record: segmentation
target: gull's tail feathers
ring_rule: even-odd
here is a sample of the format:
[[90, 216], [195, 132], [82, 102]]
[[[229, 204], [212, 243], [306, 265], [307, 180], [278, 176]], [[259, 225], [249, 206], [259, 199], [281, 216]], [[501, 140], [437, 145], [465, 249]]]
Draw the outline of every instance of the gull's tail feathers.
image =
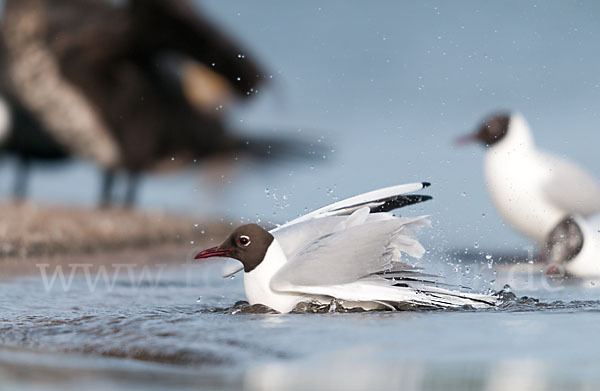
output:
[[442, 308], [453, 308], [465, 306], [470, 306], [476, 308], [489, 308], [498, 304], [498, 298], [490, 295], [474, 293], [469, 293], [451, 290], [438, 287], [424, 287], [415, 291], [423, 294], [436, 306]]

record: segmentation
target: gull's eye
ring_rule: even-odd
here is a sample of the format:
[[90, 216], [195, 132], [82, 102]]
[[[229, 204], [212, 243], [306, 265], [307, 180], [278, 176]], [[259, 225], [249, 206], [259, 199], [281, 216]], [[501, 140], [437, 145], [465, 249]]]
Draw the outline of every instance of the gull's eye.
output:
[[244, 247], [247, 247], [251, 242], [249, 236], [243, 235], [238, 238], [238, 244]]

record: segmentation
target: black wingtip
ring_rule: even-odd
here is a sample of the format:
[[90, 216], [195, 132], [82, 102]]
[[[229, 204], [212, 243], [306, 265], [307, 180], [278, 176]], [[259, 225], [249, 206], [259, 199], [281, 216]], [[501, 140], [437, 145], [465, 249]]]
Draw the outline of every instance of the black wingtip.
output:
[[433, 197], [426, 195], [401, 195], [383, 199], [378, 201], [386, 201], [382, 204], [371, 208], [371, 213], [384, 212], [388, 212], [396, 209], [415, 204], [431, 200]]
[[431, 183], [427, 182], [422, 182], [423, 189], [424, 188], [431, 186]]

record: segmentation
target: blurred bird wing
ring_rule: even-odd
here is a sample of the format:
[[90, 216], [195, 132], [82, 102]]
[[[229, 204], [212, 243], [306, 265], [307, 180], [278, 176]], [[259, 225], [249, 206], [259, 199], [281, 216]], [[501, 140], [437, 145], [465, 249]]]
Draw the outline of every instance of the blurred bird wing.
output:
[[[120, 160], [120, 150], [107, 125], [82, 92], [65, 78], [61, 67], [60, 60], [47, 44], [45, 37], [36, 35], [30, 37], [26, 30], [30, 24], [21, 21], [31, 19], [42, 25], [49, 23], [43, 10], [30, 9], [31, 2], [14, 2], [4, 15], [5, 31], [14, 31], [13, 35], [5, 33], [3, 35], [9, 57], [6, 70], [11, 80], [11, 88], [19, 100], [38, 118], [57, 141], [78, 156], [91, 159], [106, 167], [114, 167]], [[29, 37], [26, 41], [22, 37]]]
[[211, 70], [221, 75], [227, 80], [230, 87], [235, 90], [242, 99], [253, 96], [252, 92], [261, 84], [269, 80], [265, 76], [269, 73], [253, 58], [248, 49], [231, 38], [229, 34], [214, 23], [188, 0], [130, 0], [129, 4], [132, 14], [136, 15], [136, 20], [143, 28], [145, 35], [150, 38], [142, 41], [143, 49], [147, 50], [148, 40], [154, 45], [154, 50], [161, 51], [167, 49], [209, 66]]
[[[271, 281], [271, 288], [280, 291], [301, 291], [303, 286], [325, 286], [352, 283], [392, 269], [396, 264], [410, 270], [410, 265], [400, 262], [402, 252], [419, 259], [425, 251], [421, 244], [412, 236], [422, 227], [431, 224], [424, 216], [412, 218], [395, 218], [369, 222], [365, 221], [356, 225], [341, 226], [337, 229], [312, 241], [303, 248], [274, 275]], [[355, 214], [357, 221], [364, 212], [359, 210]]]
[[600, 212], [600, 183], [598, 180], [576, 164], [553, 155], [543, 153], [541, 158], [545, 166], [551, 167], [552, 171], [549, 179], [544, 185], [544, 196], [552, 203], [558, 207], [572, 214], [580, 214], [586, 216]]

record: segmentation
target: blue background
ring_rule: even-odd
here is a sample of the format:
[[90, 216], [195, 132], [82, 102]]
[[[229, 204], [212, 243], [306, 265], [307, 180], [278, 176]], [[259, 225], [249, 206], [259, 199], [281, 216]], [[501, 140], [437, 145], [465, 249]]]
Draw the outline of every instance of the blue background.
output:
[[[259, 93], [256, 100], [232, 112], [231, 123], [240, 133], [291, 135], [327, 145], [327, 153], [315, 162], [285, 163], [269, 167], [253, 165], [195, 167], [174, 174], [146, 177], [141, 188], [141, 205], [145, 208], [163, 208], [190, 215], [226, 217], [235, 221], [283, 221], [336, 199], [388, 185], [414, 181], [430, 181], [434, 185], [427, 191], [435, 200], [408, 212], [432, 214], [431, 241], [452, 248], [479, 246], [492, 249], [521, 249], [527, 242], [503, 224], [487, 197], [482, 169], [483, 149], [475, 146], [458, 148], [451, 143], [456, 136], [472, 130], [480, 119], [496, 109], [520, 110], [530, 122], [539, 146], [579, 162], [594, 174], [600, 174], [598, 119], [600, 111], [599, 3], [592, 1], [489, 1], [421, 2], [305, 1], [299, 2], [198, 0], [198, 5], [234, 34], [273, 73], [273, 84]], [[99, 187], [96, 169], [90, 163], [80, 162], [64, 166], [39, 168], [33, 175], [32, 198], [53, 203], [95, 204]], [[0, 167], [0, 196], [9, 197], [12, 180], [12, 161], [5, 159]]]

